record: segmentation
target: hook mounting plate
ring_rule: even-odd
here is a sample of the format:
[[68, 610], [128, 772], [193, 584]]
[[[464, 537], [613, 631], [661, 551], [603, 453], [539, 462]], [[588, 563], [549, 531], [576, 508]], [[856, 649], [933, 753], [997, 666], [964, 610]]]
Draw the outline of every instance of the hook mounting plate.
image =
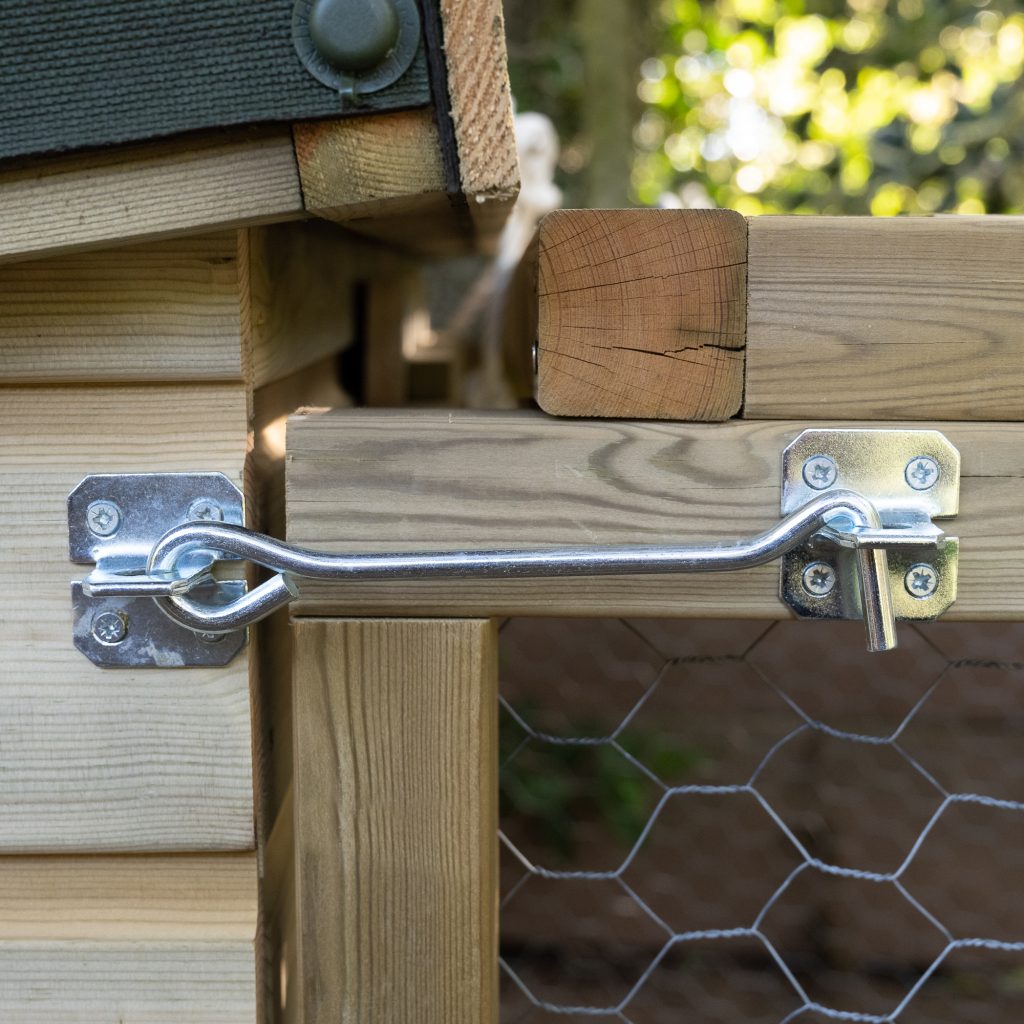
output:
[[[959, 503], [960, 454], [939, 431], [910, 429], [807, 429], [783, 451], [782, 514], [787, 515], [832, 488], [845, 488], [866, 495], [877, 508], [884, 528], [905, 532], [908, 543], [887, 545], [890, 585], [897, 620], [929, 620], [941, 615], [956, 600], [959, 539], [945, 536], [931, 520], [956, 517]], [[780, 596], [801, 618], [861, 619], [863, 611], [854, 568], [857, 534], [848, 533], [838, 542], [822, 534], [782, 557]], [[824, 594], [811, 593], [804, 578], [809, 566], [821, 563], [835, 584]]]
[[[198, 552], [170, 576], [142, 576], [140, 572], [157, 541], [171, 528], [194, 520], [244, 524], [243, 495], [228, 478], [219, 473], [101, 474], [87, 477], [68, 496], [69, 549], [71, 562], [95, 565], [85, 580], [72, 583], [73, 639], [76, 647], [96, 665], [107, 667], [187, 667], [227, 665], [245, 644], [247, 631], [202, 635], [183, 627], [164, 614], [152, 597], [187, 592], [214, 602], [234, 600], [246, 591], [244, 580], [213, 580], [210, 571], [214, 563], [230, 557], [218, 552]], [[103, 586], [127, 574], [138, 584], [136, 597], [105, 596]]]

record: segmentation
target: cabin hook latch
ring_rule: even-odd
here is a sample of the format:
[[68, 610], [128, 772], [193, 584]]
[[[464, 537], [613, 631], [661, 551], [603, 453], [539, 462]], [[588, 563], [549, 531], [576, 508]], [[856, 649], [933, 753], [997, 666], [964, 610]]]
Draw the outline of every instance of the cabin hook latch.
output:
[[[752, 538], [697, 545], [338, 554], [302, 550], [244, 528], [242, 494], [220, 474], [142, 474], [87, 477], [69, 496], [70, 559], [96, 566], [72, 591], [75, 644], [97, 665], [176, 667], [227, 663], [245, 643], [245, 628], [290, 602], [303, 579], [342, 580], [588, 576], [717, 572], [747, 569], [781, 558], [780, 596], [801, 618], [864, 619], [869, 650], [882, 651], [896, 647], [895, 620], [935, 619], [956, 597], [958, 540], [945, 535], [933, 520], [954, 517], [958, 512], [960, 455], [943, 435], [933, 430], [807, 429], [782, 452], [781, 521]], [[251, 590], [225, 570], [242, 561], [266, 567], [273, 575]]]

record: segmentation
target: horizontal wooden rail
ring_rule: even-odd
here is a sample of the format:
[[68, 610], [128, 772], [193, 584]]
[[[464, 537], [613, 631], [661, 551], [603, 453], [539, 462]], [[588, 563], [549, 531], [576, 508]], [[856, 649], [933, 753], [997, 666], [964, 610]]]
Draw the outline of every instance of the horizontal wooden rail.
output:
[[560, 415], [722, 420], [738, 414], [751, 419], [810, 418], [1024, 420], [1024, 218], [1002, 216], [909, 218], [764, 217], [745, 220], [731, 211], [628, 211], [561, 211], [544, 220], [535, 249], [539, 402], [546, 411]]
[[[779, 519], [781, 451], [808, 424], [796, 422], [738, 422], [708, 425], [555, 420], [535, 413], [346, 412], [293, 416], [288, 431], [288, 540], [298, 544], [331, 550], [370, 551], [569, 545], [678, 544], [733, 540], [760, 532]], [[770, 565], [742, 572], [684, 576], [373, 582], [343, 585], [304, 584], [302, 599], [293, 607], [298, 615], [575, 615], [787, 618], [791, 613], [778, 597], [779, 567]], [[936, 423], [962, 453], [961, 512], [948, 531], [961, 539], [959, 598], [946, 617], [964, 619], [1018, 619], [1024, 608], [1024, 425]]]

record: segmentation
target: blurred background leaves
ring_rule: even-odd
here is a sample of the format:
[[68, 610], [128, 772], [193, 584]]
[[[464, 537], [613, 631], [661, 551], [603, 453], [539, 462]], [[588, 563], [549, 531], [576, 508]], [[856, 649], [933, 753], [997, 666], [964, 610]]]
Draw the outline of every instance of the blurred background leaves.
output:
[[519, 108], [542, 111], [553, 119], [564, 143], [559, 182], [567, 193], [566, 205], [601, 207], [635, 204], [693, 207], [722, 205], [749, 214], [780, 212], [860, 214], [1021, 212], [1024, 207], [1024, 87], [1024, 8], [1019, 4], [968, 0], [674, 0], [507, 0], [511, 77]]

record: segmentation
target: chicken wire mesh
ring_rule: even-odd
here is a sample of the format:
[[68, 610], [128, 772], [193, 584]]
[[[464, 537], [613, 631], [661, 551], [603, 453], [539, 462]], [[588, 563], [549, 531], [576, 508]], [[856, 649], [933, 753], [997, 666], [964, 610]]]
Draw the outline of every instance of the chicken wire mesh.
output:
[[1004, 1024], [1024, 1017], [1024, 751], [1020, 742], [1024, 691], [1024, 624], [902, 624], [896, 653], [867, 655], [859, 623], [806, 623], [513, 619], [501, 633], [502, 1024], [608, 1020], [630, 1024], [771, 1024], [843, 1021], [924, 1024]]

